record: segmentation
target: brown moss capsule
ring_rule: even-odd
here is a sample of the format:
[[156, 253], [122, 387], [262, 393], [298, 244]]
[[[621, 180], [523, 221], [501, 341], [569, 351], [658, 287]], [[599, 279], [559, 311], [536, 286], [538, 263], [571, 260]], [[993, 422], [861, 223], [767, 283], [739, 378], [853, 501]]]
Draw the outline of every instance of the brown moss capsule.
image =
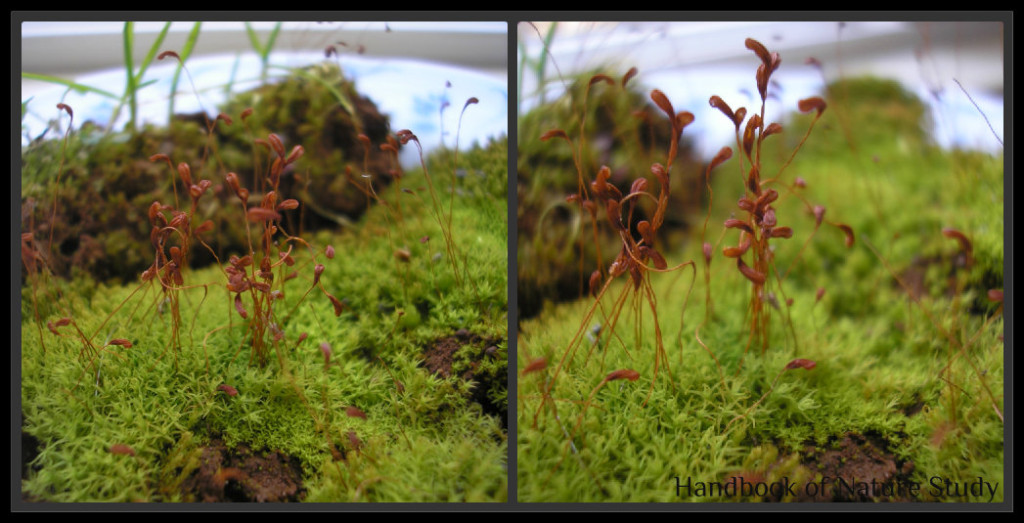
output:
[[319, 347], [321, 351], [324, 358], [325, 368], [329, 365], [330, 359], [332, 355], [332, 348], [328, 342], [322, 342]]
[[591, 189], [602, 199], [609, 197], [609, 192], [607, 180], [610, 178], [611, 172], [609, 166], [602, 166], [596, 175], [595, 180], [591, 182]]
[[300, 145], [295, 145], [292, 150], [288, 156], [285, 160], [285, 164], [289, 164], [295, 162], [304, 155], [304, 148]]
[[150, 162], [154, 162], [163, 161], [167, 163], [169, 167], [174, 168], [174, 166], [169, 157], [165, 154], [159, 153], [161, 154], [155, 154], [148, 158]]
[[334, 308], [334, 313], [336, 317], [340, 317], [341, 313], [343, 312], [345, 307], [343, 302], [342, 302], [330, 293], [326, 293], [327, 296], [331, 303]]
[[716, 95], [712, 95], [709, 101], [711, 107], [716, 108], [732, 121], [735, 121], [735, 114], [729, 106], [723, 99]]
[[773, 123], [766, 127], [761, 137], [763, 139], [773, 134], [782, 133], [783, 127], [777, 123]]
[[630, 381], [636, 381], [640, 376], [638, 372], [634, 370], [630, 369], [620, 369], [610, 373], [606, 376], [605, 381], [612, 381], [622, 379], [626, 379]]
[[348, 406], [350, 407], [346, 407], [346, 415], [349, 417], [367, 419], [365, 413], [359, 409], [353, 406]]
[[525, 375], [545, 369], [547, 365], [547, 359], [542, 357], [533, 360], [529, 363], [527, 365], [522, 372], [521, 375], [525, 376]]
[[741, 258], [737, 258], [737, 266], [740, 272], [750, 281], [758, 285], [762, 285], [765, 283], [766, 279], [765, 275], [751, 268], [745, 264]]
[[151, 222], [155, 225], [157, 224], [157, 217], [160, 213], [162, 206], [158, 201], [154, 201], [150, 206], [148, 212], [148, 216]]
[[243, 319], [247, 319], [248, 315], [246, 309], [245, 309], [241, 299], [241, 294], [236, 294], [234, 301], [234, 305], [236, 310]]
[[725, 247], [723, 250], [723, 255], [730, 258], [738, 258], [747, 252], [751, 245], [750, 237], [742, 232], [739, 245], [735, 247]]
[[247, 210], [247, 219], [252, 222], [269, 221], [281, 220], [281, 215], [274, 210], [261, 207], [254, 207]]
[[657, 251], [653, 249], [647, 249], [647, 254], [651, 259], [657, 269], [662, 270], [666, 270], [668, 266], [667, 267], [667, 262], [663, 256]]
[[602, 82], [602, 81], [610, 85], [614, 85], [615, 81], [610, 77], [604, 74], [595, 74], [589, 79], [588, 87], [590, 87], [597, 83]]
[[638, 74], [638, 70], [635, 66], [630, 68], [621, 80], [621, 86], [625, 87], [628, 82], [634, 77]]
[[959, 231], [951, 228], [944, 228], [942, 231], [943, 236], [956, 240], [960, 245], [962, 251], [969, 256], [973, 253], [973, 249], [971, 241], [967, 237], [966, 235]]
[[737, 228], [742, 230], [748, 233], [753, 234], [753, 230], [751, 226], [746, 222], [739, 219], [731, 218], [724, 221], [724, 228]]
[[73, 118], [73, 113], [72, 108], [68, 105], [64, 103], [59, 103], [55, 106], [60, 110], [62, 110], [68, 113], [69, 117]]
[[651, 225], [646, 219], [637, 223], [636, 227], [638, 232], [640, 233], [644, 243], [650, 246], [654, 244], [654, 236], [653, 231]]
[[732, 154], [732, 149], [727, 146], [720, 149], [709, 165], [708, 170], [709, 171], [713, 170], [721, 164], [731, 158]]
[[285, 157], [285, 151], [283, 143], [279, 136], [272, 133], [268, 135], [268, 142], [276, 153], [278, 154], [278, 157]]
[[772, 59], [770, 54], [764, 45], [752, 38], [745, 38], [745, 47], [755, 53], [761, 60], [766, 67], [771, 64]]
[[624, 228], [621, 219], [620, 206], [618, 201], [613, 199], [609, 199], [606, 204], [608, 217], [609, 221], [614, 229], [622, 231]]
[[636, 179], [631, 186], [630, 194], [640, 193], [646, 191], [648, 187], [648, 182], [646, 178], [640, 178]]
[[813, 209], [814, 217], [815, 215], [816, 225], [820, 226], [823, 220], [826, 210], [825, 206], [816, 205]]
[[238, 392], [236, 388], [226, 384], [222, 384], [217, 387], [218, 390], [223, 392], [232, 397], [237, 396]]
[[816, 362], [812, 360], [798, 358], [791, 361], [786, 365], [785, 369], [790, 370], [800, 368], [807, 370], [812, 369], [816, 367]]
[[685, 111], [681, 111], [676, 115], [674, 120], [676, 128], [681, 132], [684, 128], [690, 124], [695, 120], [695, 116], [691, 112]]
[[546, 132], [541, 135], [540, 140], [542, 141], [546, 141], [552, 138], [562, 138], [568, 141], [569, 139], [567, 135], [563, 130], [559, 129], [554, 129]]
[[352, 448], [356, 450], [360, 450], [362, 443], [354, 431], [348, 431], [346, 435]]
[[753, 201], [746, 197], [743, 197], [738, 200], [737, 205], [740, 209], [751, 213], [754, 212], [755, 205]]
[[817, 115], [820, 116], [827, 106], [826, 102], [819, 97], [813, 97], [798, 101], [798, 108], [800, 112], [807, 113], [813, 111], [817, 111]]
[[850, 226], [845, 224], [840, 223], [835, 225], [842, 230], [845, 236], [845, 244], [848, 248], [852, 248], [855, 242], [854, 232]]
[[589, 287], [591, 295], [596, 296], [600, 289], [601, 277], [601, 273], [598, 269], [592, 272], [592, 273], [589, 279]]
[[654, 89], [650, 94], [651, 99], [674, 123], [676, 118], [676, 114], [672, 105], [665, 94], [658, 89]]
[[755, 134], [760, 124], [760, 118], [756, 113], [748, 120], [743, 133], [742, 143], [745, 152], [748, 158], [751, 156], [755, 139]]
[[187, 187], [192, 185], [191, 171], [189, 165], [183, 162], [178, 164], [177, 169], [182, 179]]

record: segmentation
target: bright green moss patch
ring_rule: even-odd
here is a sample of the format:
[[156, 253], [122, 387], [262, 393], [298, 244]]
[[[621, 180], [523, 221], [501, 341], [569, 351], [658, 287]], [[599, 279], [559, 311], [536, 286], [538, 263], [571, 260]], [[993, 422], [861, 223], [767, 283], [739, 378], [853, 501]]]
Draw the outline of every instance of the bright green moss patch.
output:
[[[735, 198], [743, 192], [735, 156], [712, 175], [714, 200], [706, 240], [713, 245], [707, 286], [699, 226], [684, 250], [663, 252], [669, 268], [693, 259], [696, 263], [668, 273], [645, 272], [652, 294], [625, 274], [609, 286], [600, 303], [591, 298], [547, 309], [519, 327], [518, 485], [521, 502], [884, 501], [1003, 502], [1003, 324], [1001, 303], [989, 298], [989, 289], [1003, 290], [1003, 157], [973, 152], [940, 150], [926, 141], [921, 103], [894, 85], [867, 79], [829, 87], [829, 107], [778, 184], [777, 222], [793, 228], [792, 239], [772, 239], [772, 271], [763, 304], [769, 317], [764, 354], [751, 331], [751, 280], [738, 271], [736, 261], [723, 255], [723, 248], [737, 245], [738, 230], [723, 229], [724, 220], [741, 215]], [[799, 116], [783, 121], [786, 133], [765, 140], [763, 172], [776, 173], [801, 138], [811, 117]], [[750, 484], [794, 484], [798, 495], [771, 493], [743, 495], [713, 488], [742, 480]], [[920, 487], [913, 494], [862, 490], [854, 481]], [[612, 380], [597, 388], [614, 370], [637, 370], [639, 380]], [[825, 223], [815, 231], [814, 205], [825, 207]], [[849, 226], [855, 237], [850, 247], [838, 223]], [[970, 239], [970, 255], [950, 229]], [[656, 358], [660, 339], [666, 358]]]
[[[69, 282], [43, 277], [29, 279], [22, 289], [21, 368], [22, 440], [28, 443], [22, 479], [23, 499], [35, 501], [198, 501], [209, 500], [353, 502], [490, 502], [507, 500], [507, 436], [500, 408], [506, 409], [507, 305], [506, 145], [503, 139], [460, 152], [455, 177], [449, 152], [428, 162], [444, 215], [438, 220], [422, 170], [410, 172], [386, 189], [377, 188], [366, 216], [354, 227], [338, 232], [320, 232], [305, 238], [313, 250], [295, 249], [297, 277], [282, 282], [276, 268], [273, 290], [281, 290], [266, 339], [270, 354], [264, 367], [255, 358], [249, 320], [256, 312], [247, 295], [242, 302], [248, 318], [241, 318], [222, 266], [182, 271], [186, 287], [177, 293], [180, 319], [177, 337], [173, 336], [173, 309], [156, 282], [100, 285], [86, 275]], [[462, 332], [472, 333], [454, 352], [453, 372], [444, 377], [422, 363], [438, 341]], [[275, 491], [266, 470], [295, 471], [299, 481], [281, 481]], [[442, 230], [449, 228], [449, 207], [452, 249], [447, 248]], [[316, 287], [314, 263], [325, 266]], [[236, 210], [238, 223], [246, 223], [241, 208]], [[336, 296], [340, 310], [324, 294]]]

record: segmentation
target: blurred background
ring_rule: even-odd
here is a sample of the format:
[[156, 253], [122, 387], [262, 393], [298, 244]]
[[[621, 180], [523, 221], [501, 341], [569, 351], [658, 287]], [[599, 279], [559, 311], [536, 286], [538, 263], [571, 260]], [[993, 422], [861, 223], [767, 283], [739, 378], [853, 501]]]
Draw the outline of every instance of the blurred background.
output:
[[[506, 133], [508, 97], [507, 22], [341, 22], [319, 21], [297, 22], [208, 22], [201, 22], [194, 48], [186, 63], [191, 79], [183, 75], [177, 86], [175, 110], [184, 113], [199, 111], [201, 107], [215, 115], [215, 107], [224, 101], [228, 90], [237, 92], [259, 85], [263, 69], [259, 48], [267, 51], [268, 77], [287, 75], [286, 67], [301, 67], [325, 60], [325, 49], [333, 44], [338, 52], [330, 60], [339, 62], [348, 77], [355, 80], [358, 91], [370, 96], [382, 112], [390, 115], [394, 130], [409, 128], [418, 135], [425, 148], [433, 148], [441, 142], [443, 132], [449, 145], [453, 145], [459, 110], [470, 96], [480, 100], [463, 121], [460, 139], [462, 146]], [[43, 132], [57, 116], [56, 103], [63, 101], [74, 108], [76, 125], [88, 120], [107, 126], [118, 101], [93, 92], [82, 92], [35, 75], [45, 75], [119, 95], [125, 91], [124, 21], [26, 21], [21, 23], [21, 100], [26, 107], [21, 130], [23, 145]], [[140, 90], [139, 114], [145, 122], [166, 122], [171, 80], [177, 64], [176, 60], [153, 61], [142, 82], [156, 80]], [[137, 68], [165, 26], [166, 22], [134, 22], [133, 62]], [[182, 51], [197, 22], [179, 20], [170, 24], [159, 50]], [[407, 150], [402, 163], [416, 162], [415, 151]], [[123, 126], [127, 117], [124, 111], [113, 127]], [[451, 107], [442, 115], [440, 108], [446, 101]], [[197, 101], [190, 80], [200, 95]]]
[[[697, 119], [686, 132], [704, 157], [710, 159], [722, 144], [729, 142], [733, 132], [722, 116], [707, 103], [711, 95], [717, 94], [733, 107], [755, 105], [757, 94], [751, 90], [758, 59], [742, 43], [750, 36], [781, 56], [782, 67], [774, 74], [776, 99], [770, 100], [766, 115], [777, 115], [794, 110], [798, 99], [821, 94], [825, 83], [865, 75], [897, 80], [931, 107], [934, 140], [941, 145], [995, 151], [1003, 148], [970, 98], [980, 107], [1001, 140], [1003, 136], [1004, 38], [1002, 22], [957, 21], [766, 22], [528, 22], [518, 24], [520, 114], [564, 92], [563, 78], [600, 66], [627, 70], [635, 65], [640, 72], [634, 81], [663, 90], [677, 110], [693, 111]], [[807, 64], [813, 58], [821, 67]]]

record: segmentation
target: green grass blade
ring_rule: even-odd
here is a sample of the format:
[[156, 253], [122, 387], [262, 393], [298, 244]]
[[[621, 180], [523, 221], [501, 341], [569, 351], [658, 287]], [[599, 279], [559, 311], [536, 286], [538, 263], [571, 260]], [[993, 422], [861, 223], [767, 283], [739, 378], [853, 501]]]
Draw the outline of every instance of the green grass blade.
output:
[[27, 107], [34, 97], [29, 97], [29, 98], [21, 103], [21, 120], [24, 121], [25, 116], [27, 113]]
[[146, 71], [156, 56], [171, 25], [171, 22], [167, 22], [152, 45], [143, 61], [140, 65], [139, 70], [136, 74], [135, 82], [140, 83]]
[[[125, 97], [128, 99], [130, 111], [130, 126], [132, 130], [136, 129], [136, 119], [137, 107], [136, 92], [137, 88], [135, 80], [132, 54], [133, 44], [133, 22], [126, 22], [124, 26], [123, 35], [124, 59], [127, 79]], [[118, 109], [115, 114], [119, 113], [120, 107]], [[117, 118], [112, 118], [112, 123]]]
[[259, 40], [258, 35], [249, 22], [244, 22], [245, 26], [251, 45], [258, 55], [262, 58], [263, 54], [263, 47]]
[[193, 26], [179, 56], [180, 61], [175, 71], [172, 81], [168, 112], [168, 121], [172, 120], [174, 113], [174, 103], [177, 87], [184, 62], [187, 60], [194, 48], [200, 33], [201, 22], [196, 22]]
[[83, 94], [88, 93], [98, 94], [105, 97], [116, 100], [122, 99], [121, 97], [115, 94], [105, 90], [57, 77], [48, 75], [26, 72], [22, 72], [22, 77], [28, 79], [37, 80], [62, 85]]
[[273, 29], [263, 50], [261, 58], [265, 64], [269, 57], [269, 56], [275, 44], [277, 37], [282, 26], [282, 22], [278, 22]]
[[238, 69], [239, 69], [241, 58], [241, 54], [236, 54], [236, 56], [231, 69], [228, 80], [224, 87], [224, 92], [225, 98], [229, 98], [231, 94], [233, 87], [234, 83], [236, 82]]

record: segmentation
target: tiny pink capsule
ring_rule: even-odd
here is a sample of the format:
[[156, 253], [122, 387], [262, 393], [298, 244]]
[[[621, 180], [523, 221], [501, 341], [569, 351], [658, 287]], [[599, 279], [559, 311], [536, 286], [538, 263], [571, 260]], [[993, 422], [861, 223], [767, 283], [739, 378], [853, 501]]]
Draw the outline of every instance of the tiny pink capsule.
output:
[[327, 258], [329, 259], [333, 259], [335, 255], [335, 250], [332, 245], [328, 245], [325, 249], [325, 253]]
[[786, 365], [785, 369], [788, 370], [799, 368], [804, 368], [802, 369], [808, 370], [812, 369], [816, 367], [816, 362], [812, 360], [798, 358], [791, 361]]
[[326, 367], [329, 364], [332, 353], [331, 345], [327, 342], [322, 342], [320, 345], [320, 349], [323, 355]]
[[218, 390], [223, 392], [232, 397], [237, 396], [238, 392], [236, 388], [226, 384], [222, 384], [217, 387]]
[[129, 446], [125, 444], [119, 443], [114, 443], [108, 450], [113, 454], [118, 455], [122, 455], [135, 456], [136, 454], [134, 450]]

